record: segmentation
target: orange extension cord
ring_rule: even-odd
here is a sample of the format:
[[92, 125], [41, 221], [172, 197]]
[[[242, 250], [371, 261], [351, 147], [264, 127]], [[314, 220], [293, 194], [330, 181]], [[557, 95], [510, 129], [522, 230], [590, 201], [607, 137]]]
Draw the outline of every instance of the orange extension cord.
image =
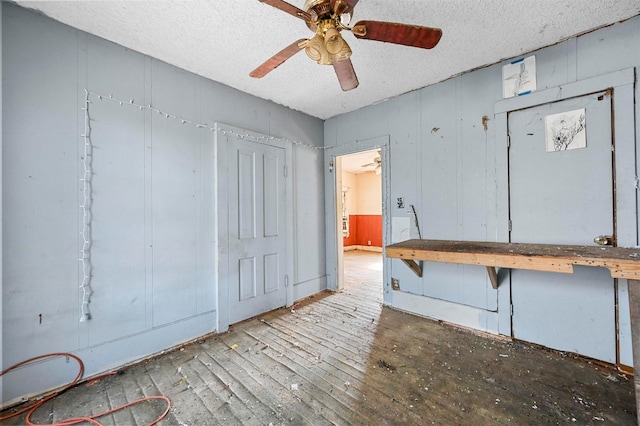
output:
[[[41, 359], [62, 356], [72, 358], [78, 363], [79, 369], [78, 373], [75, 378], [71, 382], [47, 397], [35, 403], [7, 416], [0, 417], [0, 422], [9, 419], [28, 411], [25, 421], [28, 426], [38, 426], [38, 424], [31, 422], [30, 418], [38, 408], [39, 408], [46, 402], [54, 398], [77, 384], [81, 378], [84, 372], [84, 365], [81, 359], [75, 355], [68, 353], [52, 353], [34, 357], [23, 361], [12, 366], [0, 373], [0, 377], [21, 366]], [[52, 424], [55, 426], [64, 426], [87, 422], [99, 426], [103, 426], [96, 419], [124, 409], [139, 403], [156, 399], [165, 401], [167, 404], [167, 408], [159, 417], [149, 424], [149, 426], [155, 425], [167, 415], [171, 406], [171, 401], [166, 396], [151, 396], [133, 401], [124, 405], [92, 416], [71, 418]], [[115, 374], [115, 372], [111, 372], [92, 378], [95, 379]]]

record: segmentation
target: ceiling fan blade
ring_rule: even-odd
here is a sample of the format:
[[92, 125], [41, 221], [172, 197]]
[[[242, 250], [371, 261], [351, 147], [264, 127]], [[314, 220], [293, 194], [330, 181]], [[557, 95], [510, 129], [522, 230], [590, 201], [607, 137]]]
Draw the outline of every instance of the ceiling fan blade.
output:
[[259, 66], [248, 75], [254, 78], [261, 78], [279, 66], [298, 52], [302, 50], [307, 39], [300, 39], [285, 48]]
[[359, 84], [354, 68], [350, 59], [346, 59], [341, 61], [334, 61], [333, 66], [343, 91], [348, 91], [356, 88]]
[[290, 4], [282, 0], [257, 0], [259, 1], [281, 10], [305, 21], [309, 23], [312, 19], [310, 14], [297, 7]]
[[360, 21], [353, 27], [352, 32], [357, 38], [373, 40], [426, 49], [431, 49], [437, 45], [442, 35], [442, 30], [438, 28], [425, 27], [414, 25], [375, 21]]
[[331, 0], [331, 6], [333, 11], [338, 15], [351, 12], [359, 0]]

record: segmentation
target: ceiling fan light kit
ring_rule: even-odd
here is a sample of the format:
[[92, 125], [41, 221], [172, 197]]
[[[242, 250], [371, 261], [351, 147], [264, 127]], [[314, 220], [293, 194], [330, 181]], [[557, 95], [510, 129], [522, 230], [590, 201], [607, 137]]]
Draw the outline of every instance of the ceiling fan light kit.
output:
[[338, 30], [333, 26], [331, 21], [325, 20], [319, 24], [317, 32], [315, 36], [309, 40], [305, 40], [301, 45], [305, 50], [308, 57], [313, 60], [322, 65], [331, 65], [335, 62], [343, 61], [350, 58], [352, 52], [348, 44], [344, 40]]
[[315, 61], [319, 64], [331, 64], [331, 61], [329, 59], [329, 54], [325, 46], [324, 39], [321, 34], [317, 34], [306, 43], [305, 50], [306, 53], [309, 58]]
[[339, 61], [347, 59], [351, 56], [352, 52], [349, 46], [346, 42], [342, 37], [339, 31], [335, 28], [331, 28], [326, 31], [325, 36], [325, 45], [329, 54]]
[[348, 27], [355, 7], [359, 0], [305, 0], [305, 11], [282, 0], [258, 0], [305, 21], [309, 29], [316, 34], [310, 39], [302, 39], [293, 43], [266, 61], [250, 73], [251, 77], [262, 78], [304, 48], [308, 57], [321, 65], [333, 65], [342, 90], [347, 91], [356, 88], [359, 83], [350, 59], [352, 51], [340, 32], [344, 30], [349, 31], [357, 38], [385, 42], [426, 49], [431, 49], [437, 45], [443, 32], [438, 28], [379, 21], [359, 21], [352, 28]]

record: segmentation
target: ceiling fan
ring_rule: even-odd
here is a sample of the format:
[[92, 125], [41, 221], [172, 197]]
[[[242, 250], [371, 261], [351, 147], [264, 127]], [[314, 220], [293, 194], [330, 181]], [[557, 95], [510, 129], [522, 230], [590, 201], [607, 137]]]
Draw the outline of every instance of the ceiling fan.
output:
[[304, 48], [307, 55], [319, 64], [333, 66], [343, 91], [355, 89], [359, 83], [350, 58], [352, 53], [351, 49], [340, 33], [343, 30], [351, 31], [356, 38], [385, 42], [426, 49], [431, 49], [437, 45], [442, 35], [441, 29], [405, 24], [380, 21], [359, 21], [352, 27], [348, 27], [355, 7], [359, 0], [306, 0], [303, 10], [282, 0], [258, 0], [305, 21], [309, 29], [316, 34], [310, 39], [299, 39], [276, 54], [250, 73], [251, 77], [262, 78]]
[[381, 173], [381, 150], [377, 150], [377, 155], [373, 160], [373, 162], [366, 164], [365, 164], [360, 167], [365, 168], [375, 166], [374, 171], [376, 175], [380, 175]]

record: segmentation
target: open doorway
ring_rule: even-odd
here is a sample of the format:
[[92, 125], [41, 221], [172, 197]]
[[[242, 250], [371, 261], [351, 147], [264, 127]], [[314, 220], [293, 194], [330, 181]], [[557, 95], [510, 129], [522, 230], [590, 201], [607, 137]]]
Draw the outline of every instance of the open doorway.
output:
[[364, 298], [371, 298], [382, 302], [383, 278], [383, 243], [382, 154], [380, 149], [366, 151], [337, 157], [337, 169], [339, 177], [336, 181], [338, 239], [339, 290], [347, 290]]

